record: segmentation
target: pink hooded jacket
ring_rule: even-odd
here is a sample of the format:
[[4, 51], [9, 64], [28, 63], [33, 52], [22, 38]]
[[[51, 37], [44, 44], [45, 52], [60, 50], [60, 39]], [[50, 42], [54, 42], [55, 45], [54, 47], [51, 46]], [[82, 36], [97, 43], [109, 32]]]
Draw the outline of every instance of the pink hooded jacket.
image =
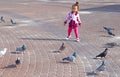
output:
[[77, 25], [81, 25], [81, 22], [80, 17], [78, 12], [74, 13], [73, 12], [69, 12], [67, 16], [65, 22], [64, 20], [65, 25], [68, 21], [69, 23], [69, 27], [74, 27], [72, 28], [79, 26]]

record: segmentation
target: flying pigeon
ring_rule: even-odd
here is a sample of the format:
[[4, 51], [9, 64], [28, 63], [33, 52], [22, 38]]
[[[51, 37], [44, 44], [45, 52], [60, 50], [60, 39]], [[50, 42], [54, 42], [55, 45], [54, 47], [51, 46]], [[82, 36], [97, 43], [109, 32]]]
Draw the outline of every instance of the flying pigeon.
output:
[[102, 64], [93, 72], [96, 73], [101, 72], [105, 70], [106, 68], [105, 61], [102, 61]]
[[16, 66], [17, 65], [21, 64], [21, 62], [19, 56], [15, 61]]
[[26, 46], [25, 45], [21, 45], [23, 46], [16, 48], [16, 51], [23, 52], [26, 50]]
[[1, 16], [0, 21], [0, 22], [4, 22], [5, 24], [5, 21], [3, 17], [4, 16]]
[[114, 36], [116, 35], [111, 32], [112, 31], [108, 31], [106, 32], [110, 35]]
[[70, 56], [66, 57], [62, 59], [63, 61], [66, 60], [70, 62], [74, 62], [75, 58], [77, 57], [77, 53], [75, 52]]
[[11, 19], [12, 20], [10, 20], [13, 25], [15, 25], [17, 23]]
[[105, 58], [107, 54], [108, 50], [108, 48], [106, 48], [103, 52], [96, 56], [96, 58], [101, 57], [101, 58], [104, 57]]
[[4, 48], [4, 49], [0, 51], [0, 57], [6, 54], [7, 50], [7, 48]]
[[66, 49], [64, 48], [66, 48], [64, 43], [63, 42], [58, 51], [59, 52], [60, 52], [64, 50]]
[[104, 26], [102, 27], [107, 31], [113, 30], [115, 29], [110, 27]]

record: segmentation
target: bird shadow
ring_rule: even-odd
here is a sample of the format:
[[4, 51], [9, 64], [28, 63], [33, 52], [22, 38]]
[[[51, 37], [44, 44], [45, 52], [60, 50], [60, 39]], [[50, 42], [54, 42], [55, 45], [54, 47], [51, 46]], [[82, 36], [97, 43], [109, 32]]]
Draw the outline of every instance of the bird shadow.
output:
[[7, 69], [16, 68], [16, 65], [15, 64], [11, 64], [11, 65], [6, 66], [1, 69]]
[[58, 63], [65, 64], [69, 64], [70, 62], [63, 61], [59, 61]]
[[98, 74], [94, 73], [94, 71], [90, 72], [86, 72], [87, 77], [88, 76], [96, 75]]
[[98, 57], [100, 58], [96, 57], [98, 58], [93, 58], [91, 59], [98, 60], [104, 60], [106, 58], [102, 58]]
[[59, 51], [55, 50], [56, 51], [52, 51], [52, 53], [61, 53]]
[[11, 54], [22, 54], [19, 52], [11, 52]]
[[94, 57], [95, 58], [91, 58], [97, 60], [99, 59], [95, 57]]
[[57, 50], [55, 51], [47, 51], [50, 53], [55, 54], [59, 54], [62, 53], [57, 51]]
[[113, 36], [107, 35], [100, 35], [100, 37], [111, 37]]
[[7, 25], [3, 25], [6, 26], [15, 26], [15, 24], [9, 24]]

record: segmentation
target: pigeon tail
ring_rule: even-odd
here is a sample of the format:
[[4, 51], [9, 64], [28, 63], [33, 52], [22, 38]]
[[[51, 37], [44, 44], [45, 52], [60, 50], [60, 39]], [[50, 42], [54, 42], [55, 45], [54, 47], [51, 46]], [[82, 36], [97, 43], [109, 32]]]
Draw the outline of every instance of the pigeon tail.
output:
[[111, 34], [114, 36], [115, 36], [115, 34]]
[[116, 35], [111, 32], [112, 31], [107, 31], [109, 35], [115, 36]]

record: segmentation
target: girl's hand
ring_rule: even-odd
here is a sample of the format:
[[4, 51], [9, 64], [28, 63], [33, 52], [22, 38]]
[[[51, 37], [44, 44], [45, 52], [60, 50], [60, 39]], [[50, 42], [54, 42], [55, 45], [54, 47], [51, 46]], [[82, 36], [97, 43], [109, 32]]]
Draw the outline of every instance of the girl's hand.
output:
[[81, 25], [81, 23], [77, 23], [79, 24], [80, 27]]
[[64, 21], [64, 25], [68, 24], [67, 23], [67, 21]]

